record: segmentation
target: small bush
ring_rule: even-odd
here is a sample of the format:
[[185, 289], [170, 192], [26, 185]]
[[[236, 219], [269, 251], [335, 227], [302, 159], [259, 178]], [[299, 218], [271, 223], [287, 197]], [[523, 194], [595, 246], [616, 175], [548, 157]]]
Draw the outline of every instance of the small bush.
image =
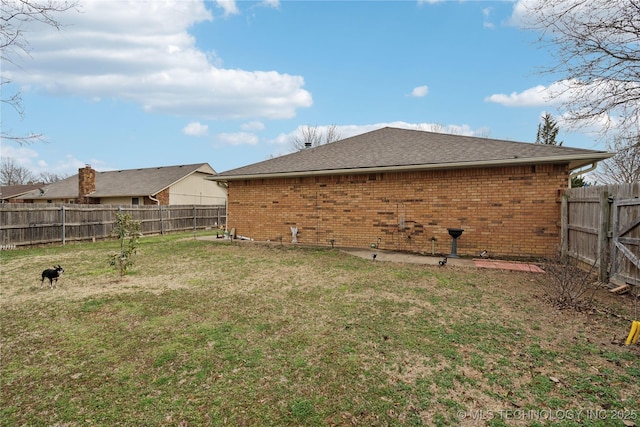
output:
[[543, 262], [543, 269], [548, 273], [540, 278], [546, 296], [550, 302], [556, 305], [560, 308], [570, 308], [579, 309], [591, 307], [595, 293], [599, 287], [599, 283], [596, 277], [593, 273], [594, 264], [587, 270], [583, 269], [578, 266], [576, 261], [567, 257], [563, 259], [559, 258]]
[[121, 279], [125, 275], [127, 271], [134, 263], [134, 257], [137, 251], [138, 242], [140, 235], [141, 226], [139, 221], [134, 221], [129, 214], [125, 214], [117, 213], [112, 235], [120, 240], [120, 252], [111, 256], [110, 261], [110, 265], [117, 267]]

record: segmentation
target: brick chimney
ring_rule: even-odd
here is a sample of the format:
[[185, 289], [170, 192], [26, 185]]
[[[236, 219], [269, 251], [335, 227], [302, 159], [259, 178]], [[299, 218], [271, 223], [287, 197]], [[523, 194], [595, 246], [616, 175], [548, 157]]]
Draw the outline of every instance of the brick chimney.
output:
[[90, 165], [86, 165], [84, 168], [80, 168], [78, 172], [78, 184], [79, 186], [78, 199], [77, 203], [82, 204], [88, 204], [92, 202], [86, 198], [87, 196], [92, 193], [96, 191], [96, 173], [94, 169], [92, 169]]

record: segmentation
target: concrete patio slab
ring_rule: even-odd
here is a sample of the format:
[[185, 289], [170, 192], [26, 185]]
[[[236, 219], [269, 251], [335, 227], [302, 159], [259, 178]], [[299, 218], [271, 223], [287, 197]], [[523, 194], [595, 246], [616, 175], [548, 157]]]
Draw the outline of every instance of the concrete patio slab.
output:
[[480, 259], [474, 259], [473, 261], [476, 267], [482, 268], [501, 269], [503, 270], [520, 271], [538, 273], [545, 273], [545, 271], [539, 267], [533, 264], [524, 263], [520, 262], [515, 262], [498, 260]]

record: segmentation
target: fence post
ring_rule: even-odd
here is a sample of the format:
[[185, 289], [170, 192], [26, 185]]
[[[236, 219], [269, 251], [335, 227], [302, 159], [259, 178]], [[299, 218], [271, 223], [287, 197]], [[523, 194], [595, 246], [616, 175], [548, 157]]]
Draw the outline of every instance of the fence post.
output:
[[197, 224], [196, 211], [196, 205], [193, 205], [193, 224], [194, 240], [196, 237]]
[[163, 212], [163, 205], [158, 205], [159, 209], [160, 221], [160, 227], [161, 235], [164, 235], [164, 231]]
[[62, 245], [66, 245], [66, 214], [65, 207], [63, 204], [61, 207], [61, 220], [62, 228], [61, 232], [62, 236]]
[[565, 260], [568, 255], [568, 243], [569, 231], [568, 227], [569, 223], [569, 217], [568, 200], [569, 196], [566, 192], [562, 197], [561, 202], [561, 259]]
[[600, 194], [600, 199], [599, 204], [600, 214], [598, 234], [598, 250], [597, 252], [599, 260], [598, 278], [600, 282], [607, 283], [608, 281], [608, 269], [610, 262], [609, 237], [609, 233], [611, 226], [611, 202], [614, 200], [609, 198], [609, 196], [606, 186]]

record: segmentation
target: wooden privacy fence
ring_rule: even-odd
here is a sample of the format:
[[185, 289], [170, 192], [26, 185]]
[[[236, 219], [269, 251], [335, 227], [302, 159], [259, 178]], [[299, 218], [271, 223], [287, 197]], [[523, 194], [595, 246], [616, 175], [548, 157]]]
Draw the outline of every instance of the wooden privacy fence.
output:
[[640, 268], [640, 183], [635, 183], [588, 187], [571, 189], [566, 192], [562, 204], [562, 255], [572, 257], [597, 268], [599, 280], [603, 282], [609, 282], [619, 285], [629, 284], [640, 286], [639, 272]]
[[0, 208], [0, 244], [4, 248], [25, 245], [33, 245], [60, 242], [64, 244], [69, 241], [91, 240], [110, 237], [117, 213], [128, 214], [135, 220], [141, 222], [141, 231], [143, 235], [156, 234], [164, 234], [170, 232], [204, 229], [226, 225], [226, 205], [190, 205], [144, 206], [84, 205], [2, 204]]

